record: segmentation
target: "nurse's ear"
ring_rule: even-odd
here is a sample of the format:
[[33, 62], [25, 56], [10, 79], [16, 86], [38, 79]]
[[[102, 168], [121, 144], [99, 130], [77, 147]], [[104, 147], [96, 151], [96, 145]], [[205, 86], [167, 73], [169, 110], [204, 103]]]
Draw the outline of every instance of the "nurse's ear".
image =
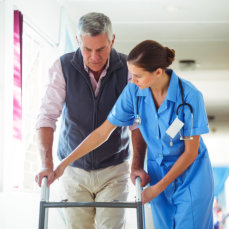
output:
[[155, 75], [158, 77], [160, 77], [163, 73], [163, 72], [162, 68], [157, 68], [155, 71]]

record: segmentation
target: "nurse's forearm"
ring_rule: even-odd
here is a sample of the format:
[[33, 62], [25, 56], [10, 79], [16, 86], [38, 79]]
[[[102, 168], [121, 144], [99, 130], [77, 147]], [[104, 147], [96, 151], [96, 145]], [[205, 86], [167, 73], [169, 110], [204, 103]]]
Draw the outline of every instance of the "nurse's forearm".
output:
[[133, 158], [131, 168], [131, 170], [134, 170], [143, 169], [144, 165], [145, 156], [146, 152], [146, 144], [141, 134], [139, 129], [134, 129], [136, 130], [131, 131], [131, 135], [133, 148]]
[[141, 179], [141, 186], [143, 187], [147, 184], [149, 183], [150, 179], [149, 175], [144, 171], [144, 163], [146, 151], [146, 144], [141, 134], [139, 129], [136, 129], [131, 132], [131, 133], [133, 149], [133, 158], [131, 168], [131, 179], [133, 184], [135, 184], [136, 178], [136, 177], [140, 177]]
[[112, 125], [107, 119], [104, 123], [90, 134], [88, 136], [72, 153], [61, 162], [62, 166], [65, 168], [70, 164], [76, 160], [80, 158], [93, 150], [99, 146], [107, 140], [112, 132], [115, 130], [116, 126]]
[[185, 149], [184, 153], [180, 156], [172, 167], [169, 171], [157, 184], [161, 192], [165, 190], [168, 185], [172, 182], [188, 168], [194, 161], [198, 155], [199, 143], [200, 136], [193, 136], [193, 140], [191, 140], [185, 141]]

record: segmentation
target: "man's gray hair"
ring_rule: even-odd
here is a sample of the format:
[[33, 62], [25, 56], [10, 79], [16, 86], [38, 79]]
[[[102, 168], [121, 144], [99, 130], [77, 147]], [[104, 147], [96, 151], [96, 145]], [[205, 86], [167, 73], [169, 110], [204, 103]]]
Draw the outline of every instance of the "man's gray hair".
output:
[[92, 12], [83, 16], [79, 19], [77, 31], [78, 38], [81, 39], [81, 35], [82, 36], [86, 35], [95, 36], [106, 33], [107, 34], [110, 41], [112, 41], [113, 37], [112, 25], [110, 19], [105, 15], [101, 13]]

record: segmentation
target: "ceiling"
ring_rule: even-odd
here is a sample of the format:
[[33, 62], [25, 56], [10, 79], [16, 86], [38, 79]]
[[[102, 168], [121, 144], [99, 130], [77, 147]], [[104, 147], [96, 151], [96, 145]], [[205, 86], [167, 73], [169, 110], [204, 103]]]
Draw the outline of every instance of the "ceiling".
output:
[[[187, 78], [195, 83], [198, 88], [203, 91], [206, 103], [208, 114], [220, 117], [220, 119], [229, 119], [229, 0], [131, 0], [80, 0], [56, 0], [64, 6], [68, 15], [70, 16], [74, 30], [78, 20], [82, 15], [92, 11], [102, 12], [109, 16], [112, 22], [115, 35], [116, 33], [115, 48], [118, 50], [127, 54], [136, 44], [146, 39], [152, 39], [158, 41], [164, 45], [176, 50], [176, 59], [172, 67], [180, 73], [181, 77]], [[196, 64], [190, 71], [185, 70], [187, 66], [181, 65], [178, 61], [187, 59], [195, 60]]]

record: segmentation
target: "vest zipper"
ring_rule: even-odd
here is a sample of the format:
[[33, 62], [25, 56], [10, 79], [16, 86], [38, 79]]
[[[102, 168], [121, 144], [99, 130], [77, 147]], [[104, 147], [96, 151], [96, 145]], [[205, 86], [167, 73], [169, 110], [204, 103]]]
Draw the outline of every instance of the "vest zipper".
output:
[[[93, 129], [94, 131], [96, 127], [97, 111], [96, 113], [97, 103], [97, 98], [95, 97], [95, 93], [92, 87], [92, 85], [90, 81], [90, 79], [88, 79], [88, 75], [84, 72], [75, 65], [74, 62], [72, 63], [75, 68], [80, 74], [79, 74], [84, 80], [88, 86], [91, 92], [92, 97], [94, 106], [93, 109], [94, 109], [93, 112], [94, 116], [93, 114]], [[94, 169], [95, 169], [94, 162], [95, 164], [95, 154], [94, 150], [92, 151], [91, 152], [91, 168]]]

